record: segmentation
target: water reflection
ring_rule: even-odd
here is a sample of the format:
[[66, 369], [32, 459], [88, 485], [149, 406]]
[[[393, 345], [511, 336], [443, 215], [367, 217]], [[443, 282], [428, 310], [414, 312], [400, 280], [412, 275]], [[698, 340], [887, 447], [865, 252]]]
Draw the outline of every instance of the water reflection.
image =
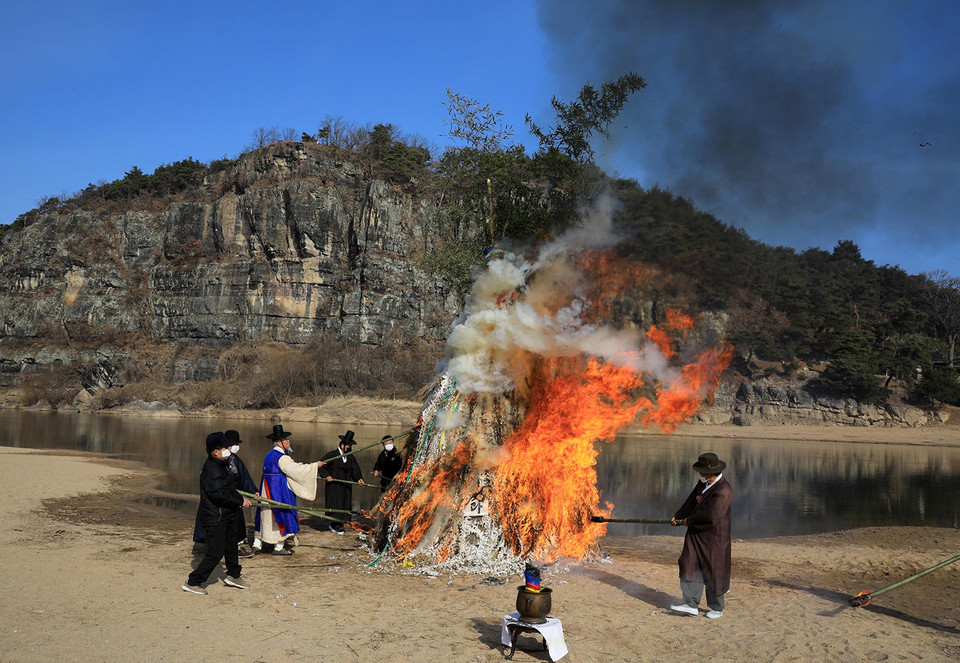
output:
[[[0, 410], [0, 446], [91, 451], [142, 462], [165, 473], [162, 490], [192, 496], [198, 495], [199, 471], [206, 457], [205, 438], [208, 433], [232, 428], [238, 431], [243, 441], [239, 454], [257, 483], [261, 474], [263, 457], [274, 444], [265, 436], [272, 432], [272, 422], [244, 420], [161, 418]], [[339, 437], [348, 427], [341, 425], [283, 422], [285, 430], [290, 431], [295, 460], [302, 462], [316, 461], [339, 444]], [[376, 425], [349, 425], [355, 432], [359, 447], [376, 442], [384, 435], [401, 433], [402, 429]], [[380, 497], [379, 490], [354, 486], [354, 508], [370, 509]], [[372, 481], [372, 469], [379, 449], [375, 447], [356, 454], [366, 481]], [[196, 503], [173, 500], [161, 504], [152, 498], [151, 503], [192, 514], [196, 508]], [[317, 503], [323, 504], [323, 490], [320, 486]]]
[[[870, 525], [923, 525], [957, 527], [960, 514], [960, 448], [954, 448], [769, 440], [748, 440], [622, 435], [612, 442], [599, 444], [598, 481], [603, 499], [615, 503], [614, 517], [669, 518], [694, 486], [697, 475], [690, 467], [702, 451], [714, 451], [729, 464], [725, 473], [735, 492], [733, 534], [736, 539], [824, 532]], [[272, 431], [272, 421], [130, 417], [0, 410], [0, 445], [5, 446], [93, 451], [141, 461], [166, 473], [162, 489], [189, 499], [164, 501], [164, 506], [193, 514], [199, 470], [205, 458], [204, 439], [209, 432], [234, 428], [245, 442], [239, 453], [257, 481], [264, 456], [273, 443], [264, 437]], [[314, 461], [336, 446], [347, 425], [282, 422], [291, 433], [295, 457], [300, 462]], [[621, 535], [682, 534], [684, 529], [653, 525], [611, 524], [609, 532]], [[384, 434], [399, 434], [402, 428], [371, 425], [351, 425], [361, 446], [378, 441]], [[354, 508], [370, 509], [380, 496], [378, 490], [353, 487]], [[371, 480], [377, 447], [357, 454], [364, 476]], [[319, 490], [317, 504], [323, 504], [323, 490]]]
[[[602, 499], [615, 503], [614, 517], [666, 518], [672, 515], [696, 483], [697, 475], [690, 467], [702, 451], [715, 451], [728, 465], [724, 473], [734, 489], [733, 537], [752, 538], [825, 532], [856, 527], [882, 525], [922, 525], [956, 527], [960, 516], [960, 449], [892, 445], [770, 440], [738, 440], [665, 436], [624, 436], [600, 447], [597, 467]], [[628, 536], [653, 533], [683, 535], [683, 529], [666, 526], [611, 524], [609, 532]]]

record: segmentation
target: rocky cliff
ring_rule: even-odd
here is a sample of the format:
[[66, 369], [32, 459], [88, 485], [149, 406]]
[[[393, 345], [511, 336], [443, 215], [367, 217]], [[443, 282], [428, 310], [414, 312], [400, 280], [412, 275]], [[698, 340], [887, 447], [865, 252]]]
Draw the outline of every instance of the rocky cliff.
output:
[[119, 338], [188, 340], [201, 344], [265, 338], [300, 345], [316, 333], [328, 333], [363, 344], [402, 343], [418, 337], [441, 341], [459, 309], [458, 297], [438, 279], [418, 268], [416, 259], [432, 248], [434, 240], [429, 230], [435, 207], [430, 200], [377, 177], [370, 169], [329, 148], [300, 143], [278, 143], [242, 156], [232, 168], [208, 179], [200, 190], [175, 199], [139, 201], [125, 207], [64, 210], [42, 214], [26, 228], [4, 234], [0, 248], [0, 336], [5, 342], [3, 369], [9, 374], [23, 369], [38, 353], [11, 349], [10, 341], [34, 340], [45, 346], [46, 358], [53, 361], [49, 348], [56, 346], [101, 346]]
[[740, 426], [763, 425], [823, 425], [895, 427], [913, 427], [944, 423], [943, 413], [902, 404], [882, 403], [861, 403], [851, 398], [838, 398], [811, 392], [803, 381], [789, 382], [775, 382], [762, 378], [754, 382], [746, 382], [728, 379], [723, 382], [715, 395], [714, 405], [701, 409], [696, 418], [702, 423], [713, 424], [731, 423]]

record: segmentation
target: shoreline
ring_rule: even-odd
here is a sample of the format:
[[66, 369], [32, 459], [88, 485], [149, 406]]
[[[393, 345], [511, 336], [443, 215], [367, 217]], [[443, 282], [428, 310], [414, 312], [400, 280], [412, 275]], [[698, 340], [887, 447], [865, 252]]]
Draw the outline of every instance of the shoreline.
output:
[[[343, 425], [375, 425], [412, 427], [420, 416], [421, 404], [413, 401], [393, 400], [350, 396], [331, 399], [320, 406], [257, 410], [240, 410], [209, 407], [202, 410], [185, 411], [158, 403], [137, 403], [104, 411], [58, 410], [63, 413], [93, 414], [140, 417], [175, 418], [219, 418], [245, 420]], [[712, 424], [694, 422], [680, 425], [672, 435], [683, 437], [698, 437], [722, 439], [752, 439], [891, 444], [914, 446], [960, 447], [960, 423], [933, 424], [918, 427], [854, 426], [802, 424], [793, 422], [739, 426], [730, 423]], [[658, 430], [633, 424], [622, 429], [621, 433], [634, 436], [665, 435]], [[57, 412], [51, 408], [6, 408], [35, 412]]]

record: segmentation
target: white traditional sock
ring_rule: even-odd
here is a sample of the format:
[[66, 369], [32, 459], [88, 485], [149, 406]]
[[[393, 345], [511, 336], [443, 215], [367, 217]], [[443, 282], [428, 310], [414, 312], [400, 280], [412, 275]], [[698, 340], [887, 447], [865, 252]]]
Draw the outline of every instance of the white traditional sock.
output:
[[256, 538], [255, 538], [252, 544], [252, 547], [257, 550], [260, 550], [262, 547], [262, 543], [260, 539]]
[[276, 551], [280, 551], [284, 549], [284, 543], [282, 542], [278, 542], [280, 543], [275, 544], [275, 549]]

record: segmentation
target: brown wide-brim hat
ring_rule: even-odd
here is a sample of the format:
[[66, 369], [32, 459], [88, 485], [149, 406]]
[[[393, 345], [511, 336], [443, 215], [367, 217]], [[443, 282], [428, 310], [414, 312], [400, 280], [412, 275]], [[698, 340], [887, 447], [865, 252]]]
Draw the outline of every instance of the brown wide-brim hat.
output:
[[278, 440], [287, 438], [291, 437], [292, 433], [283, 430], [283, 425], [273, 425], [273, 432], [269, 435], [266, 436], [266, 438], [274, 440]]
[[726, 468], [726, 463], [720, 460], [715, 453], [708, 452], [700, 455], [697, 462], [692, 466], [695, 471], [702, 474], [719, 474]]

